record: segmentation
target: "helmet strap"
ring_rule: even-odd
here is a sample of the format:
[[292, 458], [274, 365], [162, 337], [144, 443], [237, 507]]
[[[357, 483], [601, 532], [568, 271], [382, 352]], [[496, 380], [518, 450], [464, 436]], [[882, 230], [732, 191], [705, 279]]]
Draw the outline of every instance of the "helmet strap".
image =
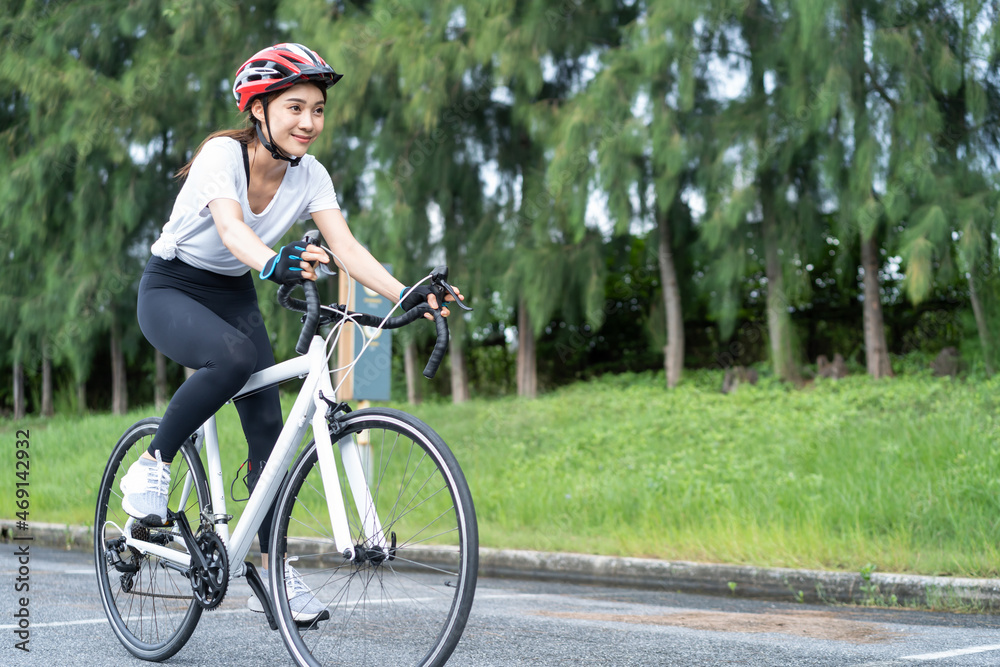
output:
[[[255, 125], [257, 137], [260, 142], [265, 149], [270, 152], [271, 156], [275, 159], [288, 161], [292, 167], [298, 166], [302, 158], [289, 156], [284, 153], [277, 144], [273, 144], [264, 137], [259, 120]], [[269, 123], [268, 108], [268, 102], [262, 100], [264, 116], [264, 120], [268, 136], [272, 135]]]

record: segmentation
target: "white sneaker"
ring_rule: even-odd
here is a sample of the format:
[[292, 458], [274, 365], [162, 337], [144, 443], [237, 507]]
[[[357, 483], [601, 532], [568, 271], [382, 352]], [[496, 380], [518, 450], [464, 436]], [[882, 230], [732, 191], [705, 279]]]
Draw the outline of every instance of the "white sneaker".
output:
[[169, 465], [162, 463], [159, 450], [155, 451], [156, 461], [151, 461], [141, 457], [131, 465], [126, 474], [120, 481], [120, 488], [123, 493], [122, 509], [131, 516], [138, 519], [147, 518], [152, 522], [161, 524], [165, 522], [167, 517], [167, 504], [170, 476]]
[[[293, 618], [296, 622], [309, 623], [316, 619], [326, 610], [326, 606], [318, 600], [302, 579], [300, 574], [290, 565], [286, 563], [286, 589]], [[253, 612], [264, 613], [263, 605], [256, 595], [252, 594], [247, 603], [248, 608]], [[269, 573], [267, 569], [261, 568], [260, 574], [265, 586], [269, 585]], [[287, 560], [292, 561], [298, 558], [294, 557]]]

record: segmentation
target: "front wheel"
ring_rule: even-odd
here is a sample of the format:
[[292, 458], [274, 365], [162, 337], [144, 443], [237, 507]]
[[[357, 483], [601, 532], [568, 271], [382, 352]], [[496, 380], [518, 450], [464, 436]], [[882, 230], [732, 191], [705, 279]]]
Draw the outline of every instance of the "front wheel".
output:
[[[124, 544], [126, 535], [186, 553], [185, 543], [176, 528], [147, 528], [131, 520], [121, 507], [120, 481], [129, 468], [149, 446], [160, 422], [159, 418], [148, 418], [136, 423], [127, 430], [114, 448], [99, 487], [95, 523], [95, 561], [101, 598], [106, 614], [117, 637], [130, 652], [141, 659], [159, 661], [169, 658], [182, 648], [190, 637], [202, 614], [202, 608], [195, 600], [189, 579], [183, 573], [167, 566], [154, 555], [144, 554]], [[191, 442], [186, 441], [172, 463], [168, 502], [170, 509], [183, 509], [191, 525], [200, 525], [200, 509], [210, 505], [207, 481], [200, 459]]]
[[[334, 436], [334, 452], [340, 474], [340, 483], [357, 557], [348, 561], [335, 547], [315, 442], [309, 444], [297, 460], [280, 495], [272, 532], [271, 555], [282, 554], [290, 558], [273, 557], [271, 588], [285, 644], [298, 665], [386, 664], [391, 665], [444, 665], [462, 636], [473, 601], [478, 571], [478, 531], [471, 493], [454, 456], [437, 433], [410, 415], [391, 409], [364, 409], [349, 414], [342, 420], [342, 430]], [[371, 495], [384, 533], [384, 541], [365, 535], [362, 518], [344, 472], [339, 447], [358, 446]], [[295, 621], [293, 606], [314, 595], [326, 610], [310, 624]], [[291, 564], [311, 591], [303, 596], [301, 585], [276, 586], [272, 581], [292, 581]], [[288, 589], [294, 592], [290, 603]]]

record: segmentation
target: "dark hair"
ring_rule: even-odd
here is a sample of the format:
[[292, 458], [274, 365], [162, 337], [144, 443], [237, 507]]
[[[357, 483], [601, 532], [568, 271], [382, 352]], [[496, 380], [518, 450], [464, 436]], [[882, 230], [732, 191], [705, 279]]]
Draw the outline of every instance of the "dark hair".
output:
[[[174, 173], [174, 177], [178, 179], [186, 178], [194, 161], [206, 143], [218, 137], [226, 137], [234, 139], [243, 144], [250, 146], [257, 141], [256, 126], [258, 122], [252, 114], [253, 102], [258, 98], [254, 98], [247, 106], [242, 128], [222, 130], [214, 132], [204, 139], [190, 160]], [[265, 106], [284, 91], [284, 90], [265, 95], [258, 96]], [[327, 86], [311, 81], [307, 81], [321, 90], [325, 104], [327, 97]]]

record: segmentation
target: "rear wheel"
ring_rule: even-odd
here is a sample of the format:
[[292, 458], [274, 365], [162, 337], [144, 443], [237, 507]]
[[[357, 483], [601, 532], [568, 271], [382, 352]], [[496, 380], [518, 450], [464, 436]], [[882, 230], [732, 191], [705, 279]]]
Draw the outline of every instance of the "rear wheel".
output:
[[[138, 658], [154, 661], [166, 660], [181, 649], [190, 637], [202, 614], [202, 609], [194, 599], [191, 584], [184, 574], [165, 565], [164, 561], [153, 555], [142, 555], [135, 549], [124, 545], [126, 531], [133, 537], [187, 553], [184, 542], [176, 528], [148, 528], [135, 522], [121, 507], [122, 495], [119, 484], [129, 467], [148, 447], [159, 425], [159, 418], [148, 418], [136, 423], [127, 430], [114, 448], [100, 485], [95, 520], [95, 561], [102, 603], [115, 634], [127, 649]], [[203, 467], [191, 441], [186, 441], [172, 463], [168, 505], [174, 511], [182, 504], [190, 525], [200, 525], [200, 511], [209, 505], [208, 485]]]
[[386, 664], [399, 665], [440, 665], [446, 662], [462, 635], [473, 602], [478, 568], [478, 533], [472, 498], [463, 475], [451, 451], [432, 429], [406, 413], [385, 409], [367, 409], [346, 415], [338, 439], [359, 447], [373, 501], [385, 535], [384, 542], [366, 534], [341, 462], [340, 447], [333, 445], [356, 553], [355, 560], [346, 560], [335, 545], [314, 441], [295, 463], [281, 494], [275, 515], [271, 553], [295, 557], [294, 567], [327, 611], [311, 624], [295, 623], [286, 588], [272, 583], [285, 581], [289, 563], [283, 558], [272, 558], [271, 589], [286, 645], [298, 665]]

